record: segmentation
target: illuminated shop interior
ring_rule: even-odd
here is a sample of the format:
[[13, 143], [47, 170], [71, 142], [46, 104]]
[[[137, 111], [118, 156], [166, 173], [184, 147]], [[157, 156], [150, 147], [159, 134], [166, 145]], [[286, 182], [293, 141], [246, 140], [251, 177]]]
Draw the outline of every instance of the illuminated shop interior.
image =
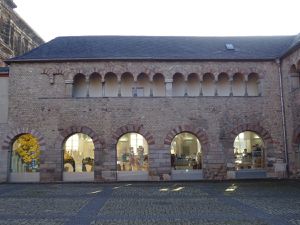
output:
[[191, 170], [202, 169], [202, 156], [201, 145], [198, 139], [195, 135], [192, 134], [187, 132], [184, 132], [177, 135], [176, 135], [171, 144], [171, 165], [173, 169], [178, 170]]
[[250, 131], [246, 131], [241, 133], [235, 138], [234, 145], [234, 149], [235, 161], [236, 169], [248, 169], [263, 168], [264, 166], [264, 156], [263, 151], [264, 147], [263, 144], [263, 140], [255, 133]]
[[149, 164], [148, 163], [148, 159], [149, 151], [148, 144], [145, 138], [141, 135], [137, 133], [127, 133], [119, 138], [117, 145], [117, 170], [120, 171], [148, 171]]
[[94, 144], [92, 140], [89, 136], [82, 133], [76, 133], [68, 138], [65, 143], [64, 148], [64, 171], [67, 172], [93, 172], [94, 170]]

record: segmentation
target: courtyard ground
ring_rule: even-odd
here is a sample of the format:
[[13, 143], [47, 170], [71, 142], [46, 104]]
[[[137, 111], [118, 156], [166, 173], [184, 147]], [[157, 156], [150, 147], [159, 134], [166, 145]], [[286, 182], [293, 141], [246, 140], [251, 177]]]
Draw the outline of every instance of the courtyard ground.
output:
[[282, 225], [287, 224], [300, 225], [300, 181], [270, 181], [261, 181], [217, 182], [181, 182], [159, 183], [117, 183], [103, 184], [99, 183], [69, 184], [0, 184], [0, 225], [36, 225], [69, 225], [84, 224], [99, 225], [103, 224], [130, 225], [164, 224], [181, 225], [197, 224], [210, 225], [227, 225], [236, 224], [248, 225], [271, 224]]

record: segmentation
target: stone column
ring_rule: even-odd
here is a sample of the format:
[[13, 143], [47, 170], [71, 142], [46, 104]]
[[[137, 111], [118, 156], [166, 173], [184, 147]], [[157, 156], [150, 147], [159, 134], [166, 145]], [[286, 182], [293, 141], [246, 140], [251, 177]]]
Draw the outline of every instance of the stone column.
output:
[[229, 96], [233, 96], [233, 78], [231, 77], [229, 78], [230, 88], [230, 92]]
[[150, 97], [153, 97], [153, 80], [150, 80]]
[[118, 97], [121, 97], [121, 80], [118, 79]]
[[137, 82], [138, 81], [134, 80], [134, 84], [132, 89], [133, 93], [133, 97], [137, 97]]
[[172, 95], [172, 87], [173, 79], [165, 79], [165, 85], [166, 95], [167, 97], [171, 97]]
[[214, 83], [214, 96], [218, 96], [217, 84], [217, 80], [215, 78]]
[[73, 84], [73, 80], [65, 80], [65, 96], [68, 97], [72, 97]]
[[101, 81], [102, 87], [102, 97], [105, 97], [105, 81], [103, 80]]
[[87, 90], [86, 97], [89, 97], [89, 79], [90, 78], [86, 77], [86, 84]]
[[203, 78], [201, 75], [199, 82], [199, 90], [200, 88], [199, 92], [199, 96], [203, 96], [202, 86]]
[[247, 83], [248, 85], [248, 77], [245, 77], [245, 92], [244, 96], [248, 96], [247, 85], [248, 87]]
[[187, 82], [189, 81], [185, 80], [184, 81], [184, 96], [188, 96], [188, 87]]
[[258, 90], [258, 96], [262, 96], [262, 80], [260, 79], [259, 78], [257, 82]]

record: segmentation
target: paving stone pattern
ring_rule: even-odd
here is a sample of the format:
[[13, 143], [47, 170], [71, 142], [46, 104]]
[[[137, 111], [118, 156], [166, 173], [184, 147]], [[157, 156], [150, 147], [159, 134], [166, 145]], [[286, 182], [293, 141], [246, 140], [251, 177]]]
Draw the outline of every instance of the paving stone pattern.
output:
[[74, 225], [78, 224], [97, 225], [107, 224], [122, 225], [141, 225], [154, 224], [191, 225], [195, 224], [212, 225], [216, 224], [221, 225], [274, 225], [283, 225], [287, 224], [300, 225], [300, 181], [240, 181], [238, 182], [189, 182], [183, 183], [179, 182], [161, 183], [108, 183], [104, 184], [92, 183], [77, 184], [73, 183], [65, 184], [0, 184], [0, 225], [30, 225], [34, 224], [41, 225]]

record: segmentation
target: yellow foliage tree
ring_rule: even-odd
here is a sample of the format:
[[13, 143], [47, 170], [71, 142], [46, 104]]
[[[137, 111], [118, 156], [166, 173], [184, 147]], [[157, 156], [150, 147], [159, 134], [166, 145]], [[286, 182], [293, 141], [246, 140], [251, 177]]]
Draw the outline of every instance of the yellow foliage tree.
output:
[[15, 150], [16, 152], [20, 157], [24, 163], [28, 164], [32, 163], [33, 160], [39, 161], [40, 151], [40, 147], [37, 140], [33, 135], [29, 134], [26, 134], [22, 135], [16, 140], [15, 145], [16, 146]]

